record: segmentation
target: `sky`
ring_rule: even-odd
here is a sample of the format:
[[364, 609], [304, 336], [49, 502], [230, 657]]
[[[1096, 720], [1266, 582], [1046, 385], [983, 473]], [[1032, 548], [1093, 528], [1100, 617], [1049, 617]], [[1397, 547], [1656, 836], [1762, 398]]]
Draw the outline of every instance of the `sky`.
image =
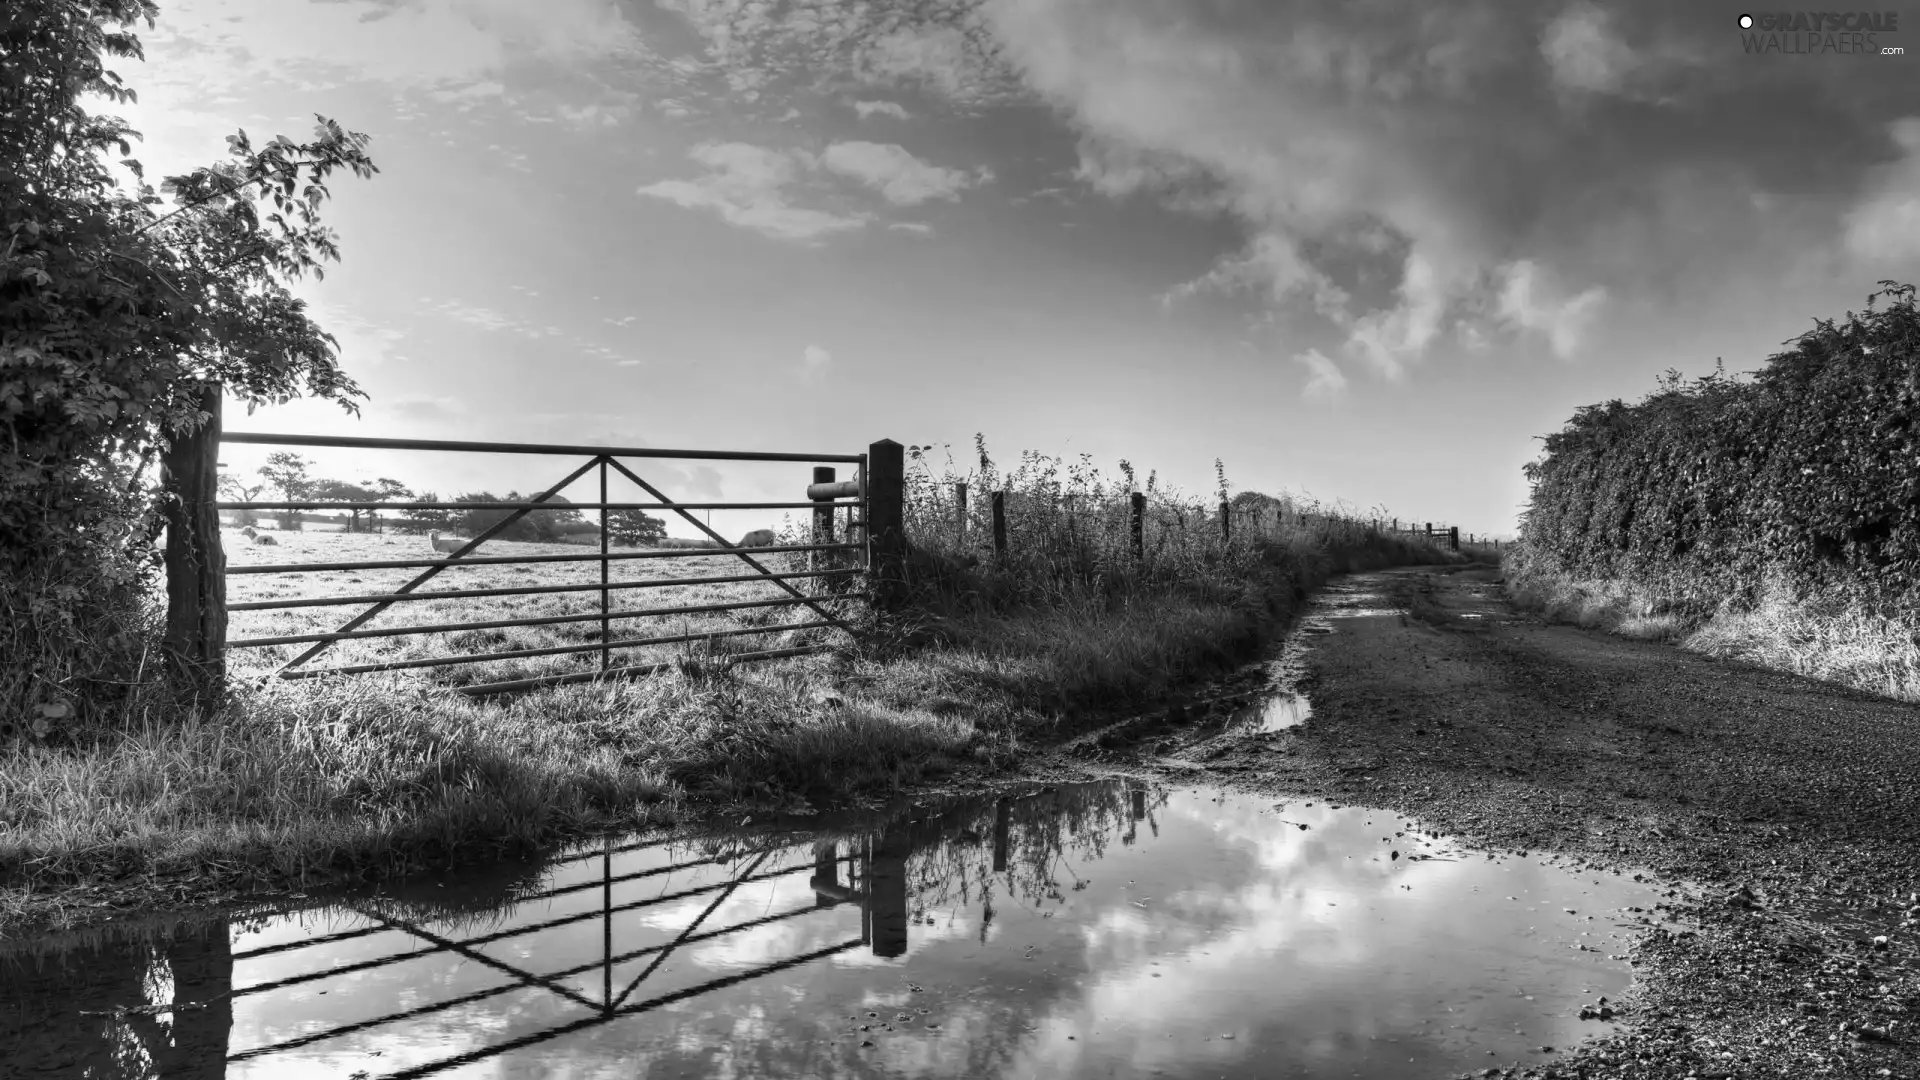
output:
[[[965, 468], [976, 432], [1003, 465], [1026, 450], [1135, 468], [1196, 496], [1212, 491], [1217, 457], [1233, 489], [1291, 493], [1509, 536], [1528, 496], [1521, 468], [1579, 406], [1648, 393], [1663, 370], [1749, 372], [1819, 318], [1860, 309], [1879, 280], [1920, 278], [1920, 55], [1881, 55], [1890, 46], [1920, 50], [1920, 9], [1871, 8], [1898, 21], [1869, 40], [1738, 26], [1743, 8], [1716, 0], [1340, 0], [164, 0], [141, 61], [114, 62], [140, 103], [112, 109], [146, 135], [137, 153], [153, 177], [213, 162], [231, 133], [308, 139], [316, 112], [369, 135], [378, 177], [335, 176], [323, 219], [338, 232], [344, 260], [296, 289], [340, 346], [340, 364], [371, 394], [358, 419], [319, 401], [226, 412], [227, 430], [693, 449], [857, 453], [878, 439], [943, 447]], [[315, 472], [348, 480], [387, 476], [441, 492], [542, 488], [580, 459], [317, 451]], [[636, 469], [679, 499], [798, 500], [808, 467], [656, 462]], [[713, 517], [729, 533], [773, 523], [764, 511]], [[245, 473], [268, 451], [234, 445], [222, 460]]]

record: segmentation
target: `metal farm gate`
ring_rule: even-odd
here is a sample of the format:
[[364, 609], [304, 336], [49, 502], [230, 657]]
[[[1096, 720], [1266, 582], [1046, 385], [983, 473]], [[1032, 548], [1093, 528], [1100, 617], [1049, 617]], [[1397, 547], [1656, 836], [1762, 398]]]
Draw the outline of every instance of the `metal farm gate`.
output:
[[[846, 619], [823, 604], [874, 596], [848, 587], [873, 567], [875, 549], [868, 455], [679, 450], [456, 441], [279, 435], [220, 431], [219, 392], [215, 387], [202, 402], [212, 416], [204, 429], [178, 441], [165, 457], [168, 490], [179, 497], [168, 514], [169, 650], [175, 660], [225, 679], [224, 650], [306, 645], [269, 678], [291, 679], [598, 652], [597, 670], [459, 686], [461, 693], [480, 695], [652, 673], [672, 666], [671, 662], [615, 666], [615, 651], [730, 637], [830, 628], [852, 633]], [[530, 454], [587, 458], [544, 491], [524, 501], [475, 502], [295, 500], [248, 502], [213, 500], [218, 451], [222, 444], [422, 451]], [[219, 510], [313, 511], [322, 510], [506, 510], [510, 513], [450, 553], [416, 558], [226, 566], [219, 538]], [[805, 502], [674, 502], [621, 459], [846, 463], [856, 467], [853, 480], [837, 480], [833, 465], [815, 465]], [[601, 626], [598, 642], [327, 666], [309, 665], [338, 641], [595, 621]], [[364, 628], [366, 624], [395, 604], [448, 599], [598, 591], [598, 612], [470, 622]], [[226, 604], [224, 575], [256, 575], [416, 568], [420, 572], [392, 592], [265, 599]], [[535, 510], [560, 508], [599, 511], [599, 552], [477, 556], [475, 550]], [[420, 587], [453, 566], [599, 562], [599, 582], [421, 591]], [[743, 546], [730, 543], [692, 514], [691, 510], [812, 510], [812, 543]], [[794, 605], [809, 608], [813, 620], [613, 639], [614, 621]], [[670, 510], [711, 539], [715, 546], [610, 551], [609, 510]], [[329, 606], [362, 608], [333, 630], [226, 639], [226, 612]], [[615, 592], [650, 588], [766, 581], [789, 595], [780, 598], [614, 609], [610, 599]], [[611, 566], [630, 560], [706, 558], [739, 559], [751, 573], [613, 581]], [[889, 439], [872, 445], [893, 497], [880, 496], [882, 522], [898, 517], [901, 446]], [[567, 486], [597, 468], [598, 502], [549, 502]], [[611, 473], [621, 474], [656, 501], [609, 502], [606, 487]], [[824, 652], [828, 644], [729, 653], [731, 663]], [[810, 566], [777, 573], [754, 556], [806, 553]], [[888, 562], [897, 525], [878, 544], [882, 561]], [[836, 539], [836, 511], [845, 511], [842, 539]], [[809, 579], [815, 593], [795, 588], [794, 579]]]

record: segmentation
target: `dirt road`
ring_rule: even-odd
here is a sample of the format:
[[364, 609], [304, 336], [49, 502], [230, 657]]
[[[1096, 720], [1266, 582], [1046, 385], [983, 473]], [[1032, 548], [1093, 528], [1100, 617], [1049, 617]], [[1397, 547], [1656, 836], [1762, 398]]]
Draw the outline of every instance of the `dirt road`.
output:
[[1558, 852], [1597, 865], [1694, 884], [1674, 901], [1697, 932], [1648, 932], [1635, 947], [1636, 989], [1624, 1012], [1627, 1028], [1574, 1054], [1508, 1065], [1512, 1075], [1604, 1077], [1892, 1076], [1920, 1080], [1920, 708], [1654, 644], [1629, 641], [1516, 614], [1503, 600], [1496, 569], [1421, 568], [1345, 578], [1320, 597], [1270, 675], [1296, 683], [1310, 700], [1310, 719], [1280, 732], [1260, 732], [1232, 709], [1261, 679], [1254, 675], [1214, 697], [1080, 739], [1062, 749], [1058, 765], [1165, 775], [1392, 808], [1489, 848]]

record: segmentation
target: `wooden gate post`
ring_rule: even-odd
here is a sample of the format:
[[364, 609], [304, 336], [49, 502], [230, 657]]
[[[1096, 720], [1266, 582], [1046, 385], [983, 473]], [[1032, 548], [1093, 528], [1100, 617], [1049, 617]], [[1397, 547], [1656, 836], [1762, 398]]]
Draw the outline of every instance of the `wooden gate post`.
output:
[[1449, 529], [1449, 540], [1450, 550], [1459, 551], [1459, 531], [1457, 526], [1451, 526]]
[[1005, 490], [996, 490], [991, 493], [991, 505], [993, 521], [993, 539], [996, 556], [1003, 560], [1007, 550], [1007, 534], [1005, 500]]
[[[812, 511], [812, 538], [810, 542], [814, 544], [829, 544], [834, 542], [834, 511], [832, 497], [815, 495], [812, 499], [821, 504]], [[810, 551], [809, 565], [813, 570], [837, 569], [842, 563], [838, 552]], [[817, 485], [834, 483], [837, 469], [829, 466], [815, 466], [812, 471], [812, 484]], [[845, 580], [840, 577], [815, 579], [814, 586], [816, 590], [833, 590]]]
[[1146, 497], [1144, 493], [1136, 491], [1131, 494], [1130, 535], [1133, 555], [1137, 562], [1144, 559], [1144, 539], [1143, 526]]
[[225, 564], [217, 500], [217, 460], [222, 428], [222, 389], [219, 383], [203, 383], [198, 407], [209, 416], [196, 432], [170, 435], [161, 460], [161, 478], [165, 501], [166, 543], [164, 558], [167, 580], [168, 608], [163, 648], [170, 671], [199, 696], [218, 697], [225, 689], [224, 651], [228, 619], [224, 582]]
[[954, 490], [956, 521], [956, 530], [959, 540], [965, 542], [968, 530], [968, 484], [964, 481], [954, 482]]
[[876, 608], [897, 609], [904, 600], [904, 559], [906, 550], [904, 528], [904, 447], [890, 438], [870, 444], [865, 480], [867, 507], [865, 519], [870, 585]]

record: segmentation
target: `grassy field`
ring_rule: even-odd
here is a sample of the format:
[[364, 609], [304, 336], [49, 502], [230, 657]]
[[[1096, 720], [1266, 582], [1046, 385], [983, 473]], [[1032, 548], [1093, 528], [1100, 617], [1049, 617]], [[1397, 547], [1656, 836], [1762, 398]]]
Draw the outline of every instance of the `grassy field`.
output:
[[[440, 633], [368, 637], [334, 643], [301, 667], [324, 668], [598, 644], [601, 636], [598, 562], [559, 562], [518, 565], [449, 566], [415, 589], [420, 593], [497, 589], [545, 589], [593, 584], [593, 590], [396, 602], [354, 631], [363, 632], [410, 626], [466, 624], [591, 615], [591, 619], [531, 626], [454, 630]], [[426, 569], [418, 567], [237, 575], [231, 570], [251, 566], [441, 558], [425, 536], [309, 531], [260, 533], [276, 541], [261, 546], [231, 527], [222, 532], [229, 565], [228, 604], [392, 593]], [[678, 579], [759, 576], [738, 556], [708, 556], [623, 559], [610, 563], [608, 608], [620, 611], [792, 599], [768, 579], [693, 585], [671, 584]], [[609, 640], [691, 635], [822, 620], [804, 604], [612, 619]], [[409, 669], [422, 682], [450, 687], [598, 670], [601, 652], [593, 651]], [[366, 603], [231, 612], [228, 641], [332, 632], [374, 605]], [[841, 630], [811, 629], [711, 639], [720, 652], [792, 648], [846, 638]], [[269, 673], [312, 647], [307, 642], [230, 650], [230, 670], [241, 679]], [[596, 546], [488, 540], [470, 555], [484, 558], [598, 554]], [[688, 654], [688, 644], [665, 644], [613, 650], [613, 666], [666, 662]], [[776, 573], [807, 569], [806, 553], [755, 556]], [[788, 579], [806, 596], [827, 592], [824, 580]], [[822, 605], [837, 615], [849, 613], [852, 603], [839, 601]], [[631, 554], [652, 549], [614, 547], [614, 554]]]
[[[916, 457], [909, 484], [910, 593], [905, 610], [878, 617], [857, 600], [840, 601], [859, 634], [821, 630], [622, 650], [615, 663], [672, 662], [648, 678], [551, 687], [511, 697], [469, 698], [456, 687], [541, 674], [593, 671], [599, 651], [296, 681], [261, 679], [305, 644], [232, 651], [233, 693], [219, 706], [185, 708], [156, 681], [136, 675], [117, 696], [75, 696], [70, 710], [43, 733], [0, 739], [0, 934], [100, 914], [100, 905], [292, 887], [479, 859], [743, 806], [796, 812], [893, 791], [969, 764], [999, 768], [1077, 728], [1145, 708], [1260, 654], [1319, 583], [1340, 572], [1466, 558], [1372, 530], [1369, 516], [1287, 497], [1244, 500], [1228, 543], [1214, 502], [1149, 490], [1141, 558], [1132, 549], [1127, 475], [1121, 483], [1029, 455], [1012, 473], [995, 474], [982, 453], [982, 469], [936, 476]], [[591, 591], [409, 602], [387, 609], [369, 628], [593, 614], [580, 622], [343, 641], [314, 658], [322, 666], [598, 643], [597, 563], [449, 567], [422, 591], [594, 584]], [[274, 545], [250, 544], [236, 529], [225, 536], [230, 567], [435, 557], [424, 536], [273, 531]], [[230, 603], [391, 592], [417, 569], [229, 575]], [[812, 612], [768, 608], [616, 621], [613, 639], [812, 620]], [[233, 611], [228, 640], [334, 631], [361, 606]], [[785, 596], [764, 580], [616, 590], [614, 610]], [[752, 574], [735, 556], [679, 557], [614, 562], [614, 583]], [[973, 501], [964, 528], [949, 496], [954, 479], [1007, 491], [1008, 553], [995, 557], [987, 499]], [[733, 666], [727, 653], [814, 642], [837, 645], [825, 653]], [[591, 553], [582, 546], [487, 542], [477, 554]], [[776, 571], [804, 570], [796, 553], [761, 560]], [[154, 604], [140, 633], [156, 640], [160, 608]]]

